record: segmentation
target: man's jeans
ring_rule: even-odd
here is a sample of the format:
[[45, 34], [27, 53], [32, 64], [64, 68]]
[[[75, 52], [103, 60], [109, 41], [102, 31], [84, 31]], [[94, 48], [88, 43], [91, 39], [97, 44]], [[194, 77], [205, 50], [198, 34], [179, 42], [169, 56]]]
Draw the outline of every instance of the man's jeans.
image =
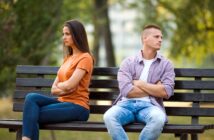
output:
[[85, 121], [88, 119], [89, 115], [89, 110], [88, 110], [81, 106], [76, 104], [65, 102], [60, 102], [54, 98], [49, 97], [35, 93], [30, 93], [26, 96], [23, 114], [23, 130], [22, 128], [23, 133], [22, 135], [32, 139], [30, 140], [38, 140], [39, 138], [39, 124], [48, 123], [53, 123], [71, 121], [75, 120], [78, 121]]
[[108, 110], [104, 115], [104, 121], [109, 133], [111, 136], [113, 140], [128, 140], [128, 137], [122, 126], [133, 122], [138, 122], [146, 124], [142, 131], [141, 132], [139, 138], [139, 140], [157, 140], [160, 135], [162, 131], [164, 125], [166, 121], [166, 116], [164, 112], [159, 108], [155, 106], [149, 102], [138, 100], [123, 100], [125, 101], [120, 101], [115, 105]]

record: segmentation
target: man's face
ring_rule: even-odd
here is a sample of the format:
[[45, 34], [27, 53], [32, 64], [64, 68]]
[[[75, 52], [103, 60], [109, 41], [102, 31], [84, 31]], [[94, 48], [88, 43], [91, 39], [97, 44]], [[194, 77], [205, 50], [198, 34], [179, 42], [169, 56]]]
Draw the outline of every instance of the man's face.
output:
[[147, 31], [146, 30], [146, 34], [143, 35], [143, 39], [144, 45], [150, 48], [153, 48], [155, 50], [159, 50], [161, 48], [162, 38], [162, 34], [160, 30], [154, 28], [150, 28], [150, 29], [146, 29]]

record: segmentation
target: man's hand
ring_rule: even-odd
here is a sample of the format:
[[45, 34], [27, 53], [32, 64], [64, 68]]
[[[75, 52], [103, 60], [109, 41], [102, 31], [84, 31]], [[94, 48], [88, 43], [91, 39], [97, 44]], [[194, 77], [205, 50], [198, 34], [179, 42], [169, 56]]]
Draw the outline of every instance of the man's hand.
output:
[[159, 85], [162, 85], [161, 81], [159, 81], [155, 84]]
[[167, 94], [163, 84], [162, 85], [161, 81], [156, 82], [158, 83], [153, 84], [145, 82], [141, 80], [135, 80], [134, 79], [133, 84], [139, 88], [144, 91], [148, 94], [155, 97], [166, 98], [167, 98]]
[[140, 88], [143, 84], [144, 86], [145, 82], [141, 80], [133, 80], [133, 85], [139, 87]]
[[145, 91], [141, 89], [137, 86], [139, 84], [137, 83], [141, 81], [138, 80], [133, 80], [133, 89], [128, 93], [127, 97], [130, 98], [140, 98], [148, 96], [148, 95]]

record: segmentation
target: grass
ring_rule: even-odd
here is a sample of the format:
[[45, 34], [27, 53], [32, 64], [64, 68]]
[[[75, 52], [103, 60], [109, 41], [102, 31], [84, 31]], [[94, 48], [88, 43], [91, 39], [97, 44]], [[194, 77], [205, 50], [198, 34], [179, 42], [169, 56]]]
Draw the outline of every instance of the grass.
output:
[[[72, 140], [70, 139], [79, 140], [111, 140], [107, 132], [90, 132], [70, 131], [57, 131], [41, 130], [40, 133], [40, 140]], [[20, 119], [22, 115], [21, 113], [17, 113], [12, 111], [12, 99], [10, 98], [2, 98], [0, 101], [1, 108], [0, 109], [0, 119]], [[0, 140], [15, 140], [16, 136], [15, 133], [11, 133], [6, 129], [0, 128]], [[169, 122], [172, 123], [186, 123], [191, 122], [191, 121], [190, 117], [169, 117]], [[213, 130], [209, 130], [202, 134], [199, 134], [199, 139], [202, 140], [213, 140], [214, 136]], [[173, 134], [167, 134], [163, 133], [160, 138], [159, 140], [177, 140], [180, 138], [174, 136]], [[204, 124], [212, 122], [214, 122], [214, 118], [213, 117], [211, 118], [202, 118], [200, 119], [200, 123], [204, 123]], [[103, 121], [102, 120], [102, 115], [91, 115], [89, 120]], [[139, 133], [128, 133], [130, 140], [137, 140], [138, 138]], [[51, 138], [54, 136], [55, 139]]]

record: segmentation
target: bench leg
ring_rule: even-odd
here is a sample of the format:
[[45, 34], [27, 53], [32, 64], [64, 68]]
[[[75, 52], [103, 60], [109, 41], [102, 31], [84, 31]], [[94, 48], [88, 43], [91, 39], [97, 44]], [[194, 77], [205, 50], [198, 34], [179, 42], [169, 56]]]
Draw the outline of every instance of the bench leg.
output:
[[21, 140], [22, 138], [22, 129], [18, 129], [16, 133], [16, 140]]
[[191, 140], [198, 140], [198, 135], [196, 134], [191, 134]]
[[188, 134], [181, 134], [180, 136], [180, 140], [188, 140]]
[[55, 134], [53, 130], [50, 130], [51, 140], [56, 140], [56, 138]]
[[180, 137], [180, 140], [188, 140], [188, 134], [184, 133], [185, 134], [175, 134], [175, 137]]

